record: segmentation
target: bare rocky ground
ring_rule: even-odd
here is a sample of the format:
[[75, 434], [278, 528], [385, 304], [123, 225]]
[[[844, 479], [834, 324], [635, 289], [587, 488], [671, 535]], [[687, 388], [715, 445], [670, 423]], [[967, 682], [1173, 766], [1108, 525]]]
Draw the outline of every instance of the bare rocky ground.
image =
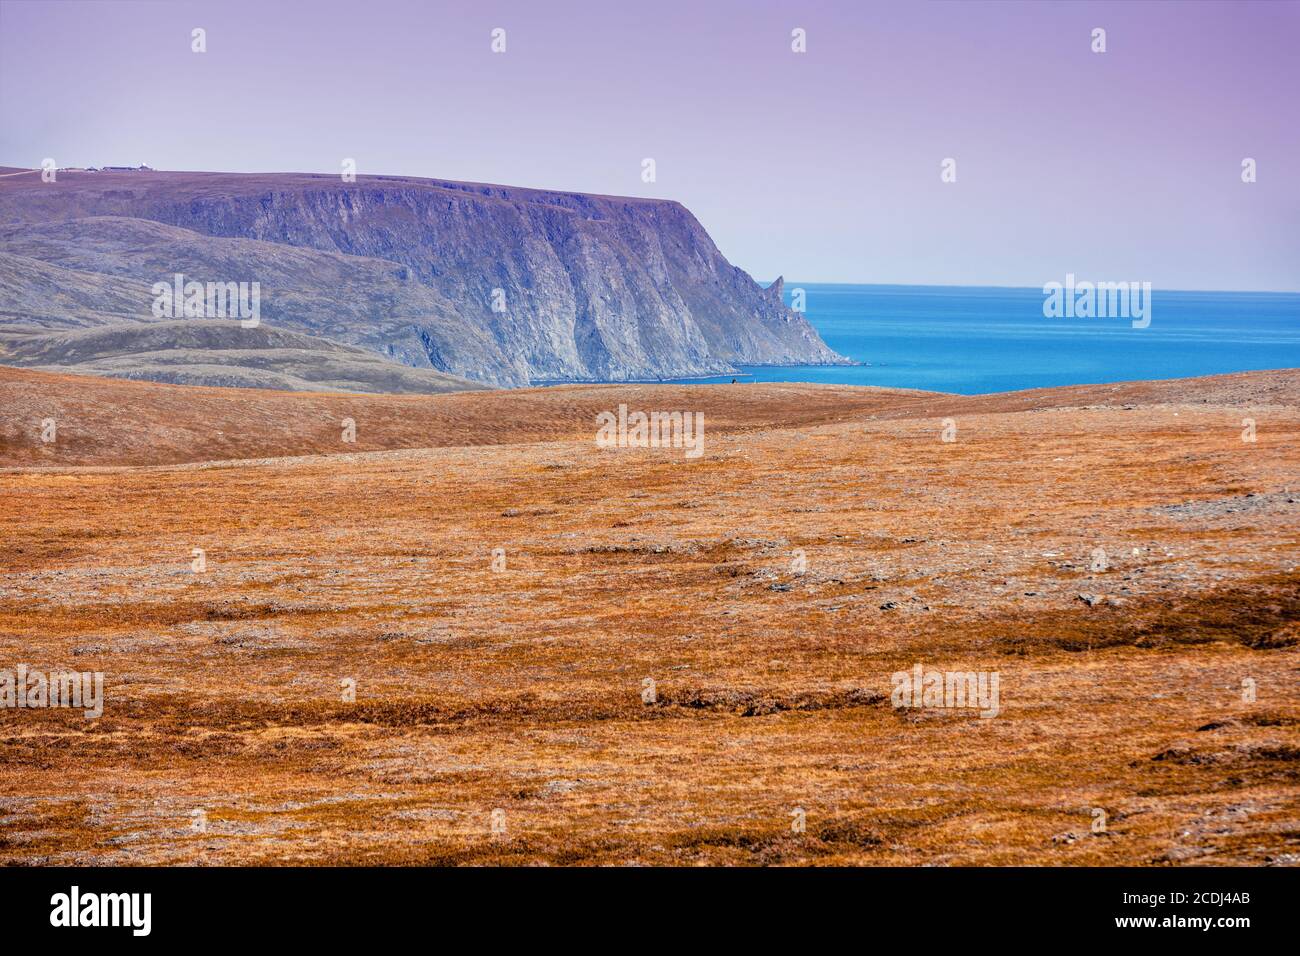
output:
[[[591, 386], [409, 398], [200, 390], [1, 370], [0, 666], [104, 672], [107, 702], [98, 721], [68, 711], [0, 709], [0, 860], [9, 863], [1185, 864], [1292, 865], [1300, 861], [1300, 515], [1300, 371], [974, 397], [816, 386]], [[637, 409], [705, 411], [705, 451], [596, 448], [594, 414], [623, 402]], [[913, 667], [998, 673], [1001, 713], [891, 706], [891, 674]], [[39, 421], [51, 413], [61, 422], [58, 442], [39, 442]], [[358, 442], [342, 445], [338, 421], [354, 416]], [[1243, 441], [1243, 418], [1254, 419], [1256, 442]], [[192, 571], [193, 548], [204, 549], [206, 570]], [[939, 440], [950, 417], [956, 441]]]

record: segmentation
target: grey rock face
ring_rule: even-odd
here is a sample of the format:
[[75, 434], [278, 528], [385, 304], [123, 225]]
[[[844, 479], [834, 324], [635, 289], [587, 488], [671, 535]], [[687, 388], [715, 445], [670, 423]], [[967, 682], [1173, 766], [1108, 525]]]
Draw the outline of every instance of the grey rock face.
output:
[[[0, 182], [0, 251], [66, 269], [83, 273], [106, 273], [146, 285], [179, 271], [200, 279], [262, 280], [264, 320], [372, 349], [396, 361], [506, 386], [565, 380], [633, 380], [729, 373], [736, 364], [843, 364], [803, 318], [781, 304], [780, 281], [767, 291], [723, 257], [696, 219], [677, 202], [586, 195], [398, 177], [364, 177], [351, 184], [330, 176], [139, 172], [66, 174], [55, 184]], [[147, 302], [134, 318], [149, 321]]]

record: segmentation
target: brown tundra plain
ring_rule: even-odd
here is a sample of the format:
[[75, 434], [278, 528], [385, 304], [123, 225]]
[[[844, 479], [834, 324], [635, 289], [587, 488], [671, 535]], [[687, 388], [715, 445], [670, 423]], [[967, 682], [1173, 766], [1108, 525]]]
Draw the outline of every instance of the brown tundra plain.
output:
[[[576, 386], [424, 396], [367, 396], [180, 387], [0, 368], [0, 670], [103, 672], [103, 716], [72, 709], [0, 707], [0, 861], [11, 864], [1296, 865], [1300, 846], [1300, 371], [1264, 372], [1195, 380], [1076, 387], [977, 397], [818, 385]], [[703, 412], [704, 448], [598, 448], [596, 416], [618, 409]], [[894, 699], [894, 673], [922, 669], [997, 676], [998, 713]]]

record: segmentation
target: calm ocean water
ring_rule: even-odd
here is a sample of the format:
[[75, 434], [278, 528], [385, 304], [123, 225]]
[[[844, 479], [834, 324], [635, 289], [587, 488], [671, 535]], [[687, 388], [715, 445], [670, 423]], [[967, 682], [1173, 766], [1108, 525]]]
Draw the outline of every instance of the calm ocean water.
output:
[[1259, 369], [1300, 367], [1300, 294], [1153, 291], [1150, 327], [1133, 329], [1129, 319], [1044, 318], [1042, 289], [816, 284], [787, 281], [784, 291], [788, 305], [795, 287], [806, 291], [806, 316], [833, 350], [865, 365], [849, 367], [745, 367], [755, 381], [818, 382], [915, 388], [970, 394], [1053, 386], [1142, 379], [1164, 379]]

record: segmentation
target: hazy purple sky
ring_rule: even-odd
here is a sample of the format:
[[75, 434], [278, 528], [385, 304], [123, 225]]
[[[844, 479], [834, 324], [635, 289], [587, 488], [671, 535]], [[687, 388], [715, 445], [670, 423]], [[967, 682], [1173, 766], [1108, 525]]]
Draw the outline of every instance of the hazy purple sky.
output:
[[[0, 164], [36, 166], [47, 156], [63, 165], [148, 164], [165, 169], [338, 172], [343, 157], [356, 157], [359, 172], [418, 175], [680, 200], [696, 214], [730, 260], [763, 279], [1040, 286], [1069, 272], [1088, 279], [1150, 281], [1160, 288], [1300, 290], [1300, 3], [924, 3], [591, 0], [564, 3], [412, 0], [157, 2], [0, 0]], [[1258, 161], [1258, 183], [1241, 183], [1242, 158]], [[940, 162], [957, 159], [957, 183], [940, 183]], [[507, 53], [489, 51], [493, 27], [507, 30]], [[208, 52], [190, 52], [193, 27], [206, 28]], [[1092, 28], [1107, 29], [1107, 53], [1090, 51]], [[791, 53], [790, 32], [807, 30], [807, 54]], [[657, 183], [641, 182], [642, 158], [657, 160]]]

